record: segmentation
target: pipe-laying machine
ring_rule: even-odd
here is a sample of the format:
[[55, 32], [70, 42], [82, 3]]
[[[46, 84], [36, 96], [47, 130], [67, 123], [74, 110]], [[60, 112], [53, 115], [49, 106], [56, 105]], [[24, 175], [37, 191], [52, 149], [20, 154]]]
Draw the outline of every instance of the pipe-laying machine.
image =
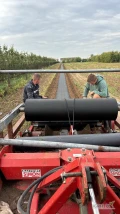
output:
[[[39, 100], [31, 99], [20, 105], [13, 110], [0, 121], [0, 145], [4, 145], [0, 153], [0, 170], [6, 180], [14, 180], [16, 183], [16, 188], [24, 190], [16, 205], [19, 213], [24, 214], [97, 214], [120, 214], [120, 132], [120, 123], [118, 115], [120, 109], [120, 105], [114, 98], [108, 99], [84, 99], [55, 100], [53, 99]], [[87, 124], [91, 127], [99, 128], [102, 132], [93, 134], [80, 134]], [[20, 128], [25, 121], [30, 121], [29, 129], [21, 133]], [[19, 112], [24, 112], [21, 117], [13, 127], [12, 120], [16, 117]], [[29, 197], [27, 201], [26, 209], [23, 211], [22, 204], [27, 193], [29, 193]], [[4, 138], [2, 131], [7, 126], [8, 132]], [[119, 129], [117, 133], [115, 126]]]

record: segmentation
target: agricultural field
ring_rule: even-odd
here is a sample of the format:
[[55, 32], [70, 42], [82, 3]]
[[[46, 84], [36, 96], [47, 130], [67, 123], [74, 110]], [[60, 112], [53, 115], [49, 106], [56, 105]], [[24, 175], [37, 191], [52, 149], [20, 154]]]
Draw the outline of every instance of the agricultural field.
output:
[[[112, 73], [103, 73], [99, 74], [102, 75], [105, 79], [108, 85], [110, 96], [116, 98], [120, 103], [120, 73], [114, 73], [110, 72]], [[68, 70], [77, 69], [97, 69], [101, 68], [105, 69], [110, 68], [120, 68], [120, 63], [103, 63], [83, 62], [85, 63], [81, 62], [83, 63], [64, 63], [65, 70], [66, 69], [70, 69]], [[73, 74], [69, 74], [69, 78], [73, 81], [76, 87], [79, 92], [79, 97], [82, 97], [83, 92], [84, 88], [84, 86], [86, 83], [86, 81], [88, 74], [81, 74], [75, 73]]]

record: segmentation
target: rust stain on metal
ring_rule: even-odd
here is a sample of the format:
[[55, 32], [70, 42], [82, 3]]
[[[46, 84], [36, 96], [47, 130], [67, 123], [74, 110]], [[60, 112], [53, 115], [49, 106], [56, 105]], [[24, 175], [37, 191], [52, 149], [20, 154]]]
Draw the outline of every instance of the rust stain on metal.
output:
[[99, 146], [98, 149], [98, 151], [105, 151], [103, 146]]

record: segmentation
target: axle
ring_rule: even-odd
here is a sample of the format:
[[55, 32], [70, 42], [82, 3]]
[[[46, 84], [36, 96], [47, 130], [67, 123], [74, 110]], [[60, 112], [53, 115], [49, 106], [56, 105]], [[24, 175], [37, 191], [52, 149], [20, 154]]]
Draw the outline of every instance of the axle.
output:
[[72, 148], [80, 148], [92, 150], [99, 151], [119, 152], [120, 151], [120, 147], [115, 147], [103, 146], [95, 145], [81, 144], [77, 144], [61, 142], [57, 142], [41, 141], [27, 140], [11, 139], [6, 139], [0, 138], [0, 145], [5, 145], [22, 146], [30, 147], [47, 148], [61, 149]]

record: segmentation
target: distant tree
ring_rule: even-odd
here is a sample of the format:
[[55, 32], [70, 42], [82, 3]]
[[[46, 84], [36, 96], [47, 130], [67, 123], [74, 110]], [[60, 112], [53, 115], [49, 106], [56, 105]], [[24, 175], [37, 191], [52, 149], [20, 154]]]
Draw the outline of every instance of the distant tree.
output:
[[82, 62], [87, 62], [89, 60], [84, 58], [83, 57]]
[[65, 63], [77, 62], [81, 62], [81, 58], [79, 57], [73, 57], [69, 58], [62, 58], [62, 62]]
[[80, 57], [76, 57], [76, 62], [81, 62], [81, 58]]
[[110, 52], [103, 52], [103, 53], [99, 55], [95, 55], [91, 54], [91, 56], [87, 59], [90, 61], [97, 62], [112, 63], [116, 62], [120, 62], [120, 52], [116, 51], [112, 51]]

